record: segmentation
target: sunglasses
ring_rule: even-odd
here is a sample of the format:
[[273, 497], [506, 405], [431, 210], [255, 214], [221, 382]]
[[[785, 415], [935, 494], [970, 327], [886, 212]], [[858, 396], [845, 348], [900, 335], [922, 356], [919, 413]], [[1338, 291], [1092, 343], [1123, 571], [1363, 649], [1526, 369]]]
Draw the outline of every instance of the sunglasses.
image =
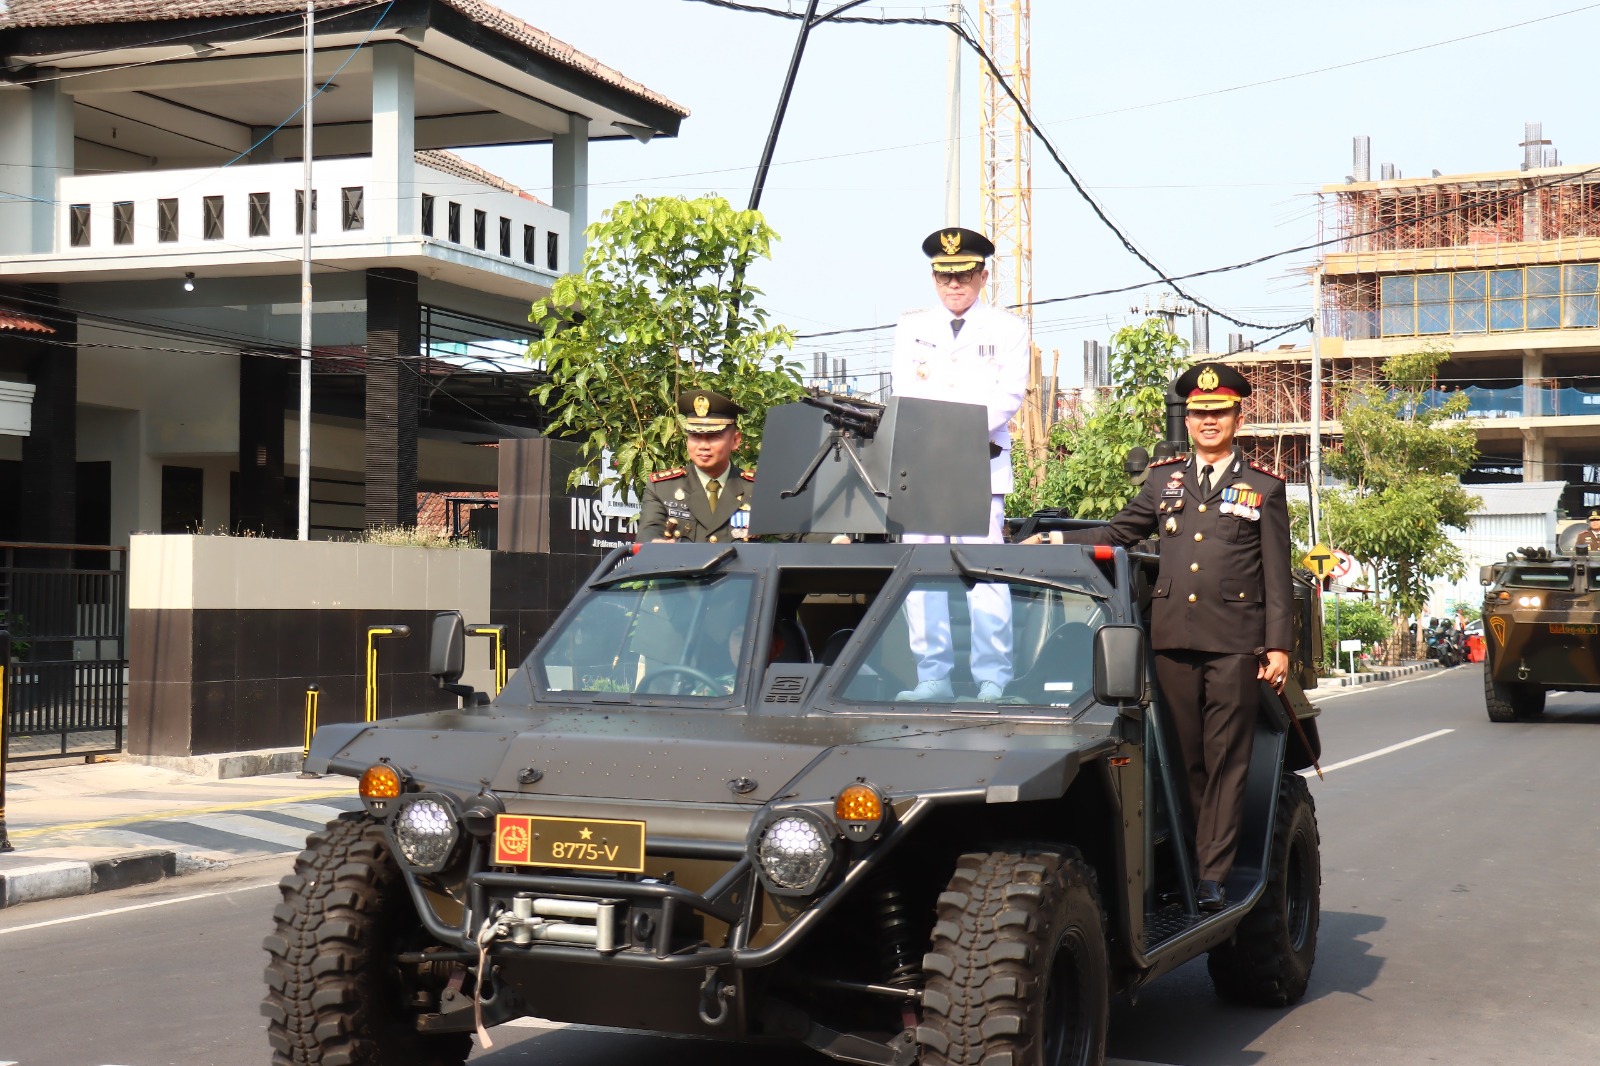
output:
[[981, 268], [976, 268], [958, 273], [935, 272], [934, 277], [936, 285], [953, 285], [966, 286], [978, 279], [981, 273]]

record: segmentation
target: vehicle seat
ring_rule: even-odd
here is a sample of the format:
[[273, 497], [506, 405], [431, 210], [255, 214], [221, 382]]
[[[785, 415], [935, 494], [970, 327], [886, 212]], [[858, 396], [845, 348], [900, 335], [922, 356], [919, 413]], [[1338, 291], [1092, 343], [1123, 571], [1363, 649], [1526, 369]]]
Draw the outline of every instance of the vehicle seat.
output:
[[813, 661], [808, 641], [801, 626], [793, 619], [779, 618], [774, 625], [769, 653], [769, 662], [778, 663], [808, 663]]
[[832, 665], [838, 657], [855, 632], [854, 628], [842, 628], [831, 634], [824, 643], [818, 661], [825, 665]]

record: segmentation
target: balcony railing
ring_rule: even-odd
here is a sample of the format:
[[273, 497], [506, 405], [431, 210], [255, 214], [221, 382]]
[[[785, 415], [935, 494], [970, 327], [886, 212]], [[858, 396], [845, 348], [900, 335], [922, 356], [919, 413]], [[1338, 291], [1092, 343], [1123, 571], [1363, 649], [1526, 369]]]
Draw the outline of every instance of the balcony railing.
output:
[[[304, 215], [301, 163], [296, 162], [199, 169], [80, 175], [59, 180], [56, 253], [122, 256], [217, 251], [246, 252], [299, 246]], [[379, 242], [396, 239], [427, 238], [546, 273], [561, 273], [570, 221], [565, 213], [524, 195], [420, 163], [414, 170], [415, 193], [395, 210], [381, 198], [393, 196], [393, 184], [375, 176], [370, 157], [322, 161], [315, 166], [311, 212], [312, 231], [319, 245]]]

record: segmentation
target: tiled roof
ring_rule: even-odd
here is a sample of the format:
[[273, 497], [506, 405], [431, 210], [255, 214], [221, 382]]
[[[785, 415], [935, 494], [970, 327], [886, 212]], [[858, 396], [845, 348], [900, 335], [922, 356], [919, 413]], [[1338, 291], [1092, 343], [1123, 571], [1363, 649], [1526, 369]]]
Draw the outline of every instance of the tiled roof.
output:
[[35, 319], [11, 311], [0, 310], [0, 329], [7, 330], [16, 330], [25, 332], [49, 334], [55, 333], [54, 329]]
[[[303, 0], [8, 0], [0, 0], [0, 27], [46, 27], [218, 17], [254, 16], [303, 11]], [[509, 13], [480, 0], [436, 0], [526, 49], [546, 56], [684, 117], [689, 110], [568, 44]], [[319, 0], [319, 11], [354, 6], [364, 0]]]
[[536, 203], [543, 203], [539, 198], [451, 152], [440, 150], [420, 150], [415, 153], [415, 163], [442, 173], [479, 182]]

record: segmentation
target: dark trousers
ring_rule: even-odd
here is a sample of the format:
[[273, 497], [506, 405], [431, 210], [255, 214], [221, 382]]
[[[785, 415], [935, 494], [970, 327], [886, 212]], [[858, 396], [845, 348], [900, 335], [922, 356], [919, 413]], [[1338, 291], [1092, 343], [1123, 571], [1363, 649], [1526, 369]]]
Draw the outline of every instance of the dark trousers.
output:
[[1156, 673], [1176, 736], [1196, 824], [1197, 878], [1225, 882], [1235, 855], [1259, 699], [1258, 663], [1254, 655], [1167, 650], [1155, 652]]

